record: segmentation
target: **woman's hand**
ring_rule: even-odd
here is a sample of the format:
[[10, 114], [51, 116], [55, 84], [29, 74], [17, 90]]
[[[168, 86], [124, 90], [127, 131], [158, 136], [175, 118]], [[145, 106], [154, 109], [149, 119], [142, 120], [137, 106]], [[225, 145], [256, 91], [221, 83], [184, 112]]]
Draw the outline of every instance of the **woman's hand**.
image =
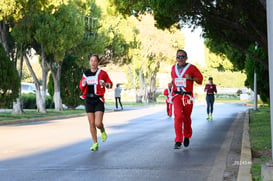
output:
[[99, 81], [101, 88], [105, 87], [106, 84], [105, 84], [104, 80], [101, 80]]
[[84, 80], [83, 78], [82, 83], [82, 87], [85, 87], [87, 83], [85, 78]]

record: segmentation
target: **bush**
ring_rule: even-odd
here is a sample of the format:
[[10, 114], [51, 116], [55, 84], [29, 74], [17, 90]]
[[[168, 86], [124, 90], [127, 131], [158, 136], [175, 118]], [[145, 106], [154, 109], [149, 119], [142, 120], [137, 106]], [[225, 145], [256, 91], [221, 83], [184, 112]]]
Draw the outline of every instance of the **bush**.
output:
[[54, 101], [52, 97], [51, 96], [47, 96], [46, 99], [46, 109], [54, 109], [55, 107]]
[[31, 93], [27, 94], [22, 94], [23, 109], [35, 109], [37, 108], [36, 103], [36, 95]]
[[[23, 109], [37, 109], [36, 102], [36, 95], [32, 93], [28, 93], [30, 94], [22, 94], [23, 105]], [[51, 96], [47, 96], [46, 99], [46, 109], [49, 109], [54, 108], [54, 104], [53, 100]]]
[[0, 108], [2, 107], [4, 108], [10, 105], [18, 96], [20, 84], [18, 73], [14, 65], [14, 64], [7, 55], [1, 43], [0, 44]]

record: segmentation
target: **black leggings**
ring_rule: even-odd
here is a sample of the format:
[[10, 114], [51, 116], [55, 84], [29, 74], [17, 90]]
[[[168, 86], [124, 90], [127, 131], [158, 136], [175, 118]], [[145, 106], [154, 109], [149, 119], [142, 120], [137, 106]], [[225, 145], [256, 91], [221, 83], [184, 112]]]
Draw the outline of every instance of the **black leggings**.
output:
[[211, 113], [212, 115], [213, 111], [214, 97], [214, 95], [208, 95], [206, 96], [207, 108], [207, 114]]
[[119, 102], [119, 103], [122, 109], [123, 107], [121, 102], [121, 98], [119, 97], [115, 97], [116, 107], [117, 109], [118, 107], [118, 100]]

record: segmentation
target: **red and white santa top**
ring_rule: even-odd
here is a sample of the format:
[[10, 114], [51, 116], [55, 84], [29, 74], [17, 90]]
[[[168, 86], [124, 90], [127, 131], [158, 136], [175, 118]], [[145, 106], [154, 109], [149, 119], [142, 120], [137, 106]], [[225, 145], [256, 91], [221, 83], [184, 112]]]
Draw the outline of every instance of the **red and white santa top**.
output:
[[171, 88], [172, 89], [168, 88], [166, 89], [165, 89], [163, 94], [166, 96], [166, 100], [167, 102], [172, 104], [172, 103], [173, 89]]
[[187, 64], [183, 66], [182, 69], [179, 69], [178, 64], [173, 65], [171, 72], [172, 81], [173, 85], [173, 91], [178, 91], [191, 92], [191, 96], [193, 96], [193, 87], [194, 81], [190, 80], [185, 78], [185, 75], [188, 74], [193, 77], [198, 78], [200, 82], [198, 82], [196, 83], [201, 85], [203, 80], [203, 76], [197, 67], [189, 63], [185, 63]]
[[[89, 70], [85, 71], [80, 81], [80, 88], [83, 94], [83, 96], [81, 97], [85, 98], [87, 94], [92, 94], [96, 95], [101, 96], [100, 98], [104, 103], [105, 101], [104, 97], [105, 91], [105, 87], [102, 87], [100, 84], [101, 81], [104, 81], [109, 86], [106, 88], [112, 88], [113, 84], [107, 73], [101, 69], [97, 69], [97, 71], [95, 72], [91, 72], [90, 68]], [[85, 79], [87, 83], [85, 86], [83, 86], [82, 81]]]

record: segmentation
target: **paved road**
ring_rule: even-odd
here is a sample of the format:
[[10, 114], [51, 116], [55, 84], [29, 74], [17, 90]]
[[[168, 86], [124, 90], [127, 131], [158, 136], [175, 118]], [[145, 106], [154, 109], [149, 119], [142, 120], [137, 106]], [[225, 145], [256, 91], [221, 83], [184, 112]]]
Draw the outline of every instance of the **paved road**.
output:
[[106, 143], [99, 142], [100, 146], [99, 151], [90, 153], [89, 148], [91, 144], [87, 119], [83, 117], [49, 121], [43, 121], [20, 124], [0, 126], [0, 180], [28, 180], [71, 180], [106, 181], [181, 181], [228, 180], [236, 178], [240, 151], [241, 137], [244, 113], [247, 108], [241, 104], [219, 103], [215, 105], [214, 121], [206, 121], [205, 105], [195, 105], [192, 116], [193, 122], [193, 136], [189, 147], [178, 150], [173, 150], [174, 140], [173, 118], [166, 117], [164, 105], [153, 106], [142, 109], [106, 113], [104, 120], [108, 134], [108, 139]]

